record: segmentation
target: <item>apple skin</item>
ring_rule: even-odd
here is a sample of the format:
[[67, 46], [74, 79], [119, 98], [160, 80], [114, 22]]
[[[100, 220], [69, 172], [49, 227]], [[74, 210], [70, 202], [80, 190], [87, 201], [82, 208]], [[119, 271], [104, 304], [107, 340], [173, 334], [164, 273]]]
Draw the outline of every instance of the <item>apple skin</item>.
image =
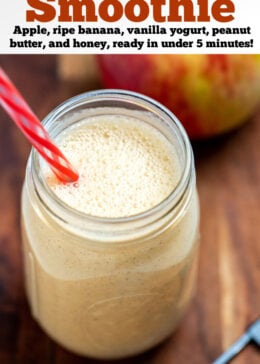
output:
[[147, 55], [98, 55], [98, 61], [103, 87], [125, 89], [141, 93], [151, 97], [160, 102], [171, 110], [179, 119], [192, 139], [212, 137], [234, 129], [250, 118], [260, 100], [260, 55], [172, 55]]

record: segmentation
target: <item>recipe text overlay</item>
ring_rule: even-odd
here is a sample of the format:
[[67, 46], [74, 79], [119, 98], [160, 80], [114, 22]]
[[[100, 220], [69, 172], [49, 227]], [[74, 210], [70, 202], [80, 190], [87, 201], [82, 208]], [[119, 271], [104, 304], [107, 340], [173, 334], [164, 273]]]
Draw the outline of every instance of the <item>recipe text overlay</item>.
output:
[[[147, 48], [151, 49], [164, 48], [162, 49], [199, 48], [206, 47], [207, 49], [222, 48], [248, 48], [253, 47], [253, 39], [250, 39], [251, 31], [250, 25], [244, 28], [219, 28], [213, 27], [209, 28], [203, 27], [186, 28], [174, 27], [167, 28], [157, 25], [150, 25], [148, 28], [128, 27], [124, 31], [118, 27], [112, 27], [90, 28], [79, 25], [75, 27], [63, 27], [60, 25], [49, 30], [45, 27], [39, 26], [26, 28], [15, 26], [13, 33], [15, 37], [10, 39], [10, 48], [27, 48], [56, 49], [63, 48], [68, 49], [72, 48], [77, 49], [94, 49], [104, 51], [112, 50], [133, 49], [140, 51]], [[222, 39], [224, 35], [241, 35], [239, 39], [227, 41]], [[94, 39], [98, 35], [112, 35], [111, 40], [106, 37], [101, 40]], [[44, 40], [36, 40], [38, 35], [45, 35]], [[54, 40], [57, 36], [62, 37], [62, 40]], [[89, 40], [90, 35], [93, 40]], [[198, 36], [196, 40], [191, 40]]]
[[260, 47], [260, 25], [258, 19], [260, 8], [259, 0], [251, 0], [250, 7], [242, 0], [97, 0], [12, 0], [17, 3], [18, 10], [9, 22], [8, 16], [14, 13], [10, 3], [1, 6], [0, 17], [0, 47], [1, 53], [29, 53], [33, 54], [76, 53], [124, 53], [128, 54], [143, 53], [260, 53]]
[[[214, 19], [219, 22], [229, 22], [234, 20], [235, 6], [233, 1], [229, 0], [216, 0], [209, 6], [209, 0], [167, 0], [130, 0], [126, 1], [124, 5], [121, 0], [103, 0], [99, 2], [92, 0], [57, 0], [58, 10], [54, 7], [55, 0], [27, 0], [27, 2], [34, 10], [26, 10], [26, 20], [30, 22], [36, 21], [47, 22], [54, 20], [56, 17], [59, 22], [97, 22], [101, 20], [112, 23], [117, 22], [124, 17], [130, 21], [138, 23], [145, 21], [151, 15], [154, 22], [179, 22], [183, 21], [188, 22], [208, 22]], [[180, 14], [182, 8], [183, 14]]]

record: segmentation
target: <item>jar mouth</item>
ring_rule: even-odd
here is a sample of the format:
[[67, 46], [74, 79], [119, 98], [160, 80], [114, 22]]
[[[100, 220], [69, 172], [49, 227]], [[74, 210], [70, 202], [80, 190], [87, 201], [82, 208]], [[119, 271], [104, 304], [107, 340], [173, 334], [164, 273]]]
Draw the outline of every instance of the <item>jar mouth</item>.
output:
[[185, 130], [176, 116], [169, 110], [161, 104], [153, 99], [144, 95], [134, 92], [116, 89], [99, 89], [101, 90], [87, 92], [73, 97], [67, 100], [58, 106], [43, 119], [42, 123], [52, 138], [57, 131], [53, 123], [58, 120], [62, 120], [69, 111], [74, 111], [76, 117], [78, 108], [84, 106], [85, 108], [110, 107], [115, 104], [125, 103], [129, 109], [148, 111], [164, 122], [164, 127], [167, 127], [168, 132], [174, 134], [180, 145], [184, 159], [183, 158], [181, 174], [178, 182], [169, 195], [156, 205], [149, 209], [133, 215], [122, 217], [103, 217], [87, 214], [73, 208], [61, 200], [52, 190], [47, 183], [41, 168], [42, 158], [33, 147], [30, 158], [31, 168], [31, 177], [37, 194], [44, 207], [57, 219], [66, 224], [74, 225], [82, 229], [88, 229], [98, 225], [102, 231], [109, 231], [110, 227], [116, 225], [117, 229], [124, 231], [135, 224], [135, 228], [140, 228], [153, 223], [163, 217], [176, 208], [186, 193], [191, 181], [194, 177], [193, 168], [194, 163], [193, 158], [193, 154], [189, 139]]

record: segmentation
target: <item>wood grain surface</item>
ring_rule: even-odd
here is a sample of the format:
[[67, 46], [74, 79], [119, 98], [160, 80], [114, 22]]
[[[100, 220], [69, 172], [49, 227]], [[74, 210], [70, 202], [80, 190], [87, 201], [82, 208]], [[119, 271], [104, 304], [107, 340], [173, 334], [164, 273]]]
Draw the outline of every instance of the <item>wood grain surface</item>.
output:
[[[198, 142], [193, 145], [195, 154], [199, 195], [201, 203], [201, 243], [199, 271], [196, 295], [185, 317], [176, 333], [167, 341], [158, 347], [138, 357], [118, 362], [122, 364], [209, 364], [242, 333], [247, 325], [259, 316], [260, 312], [260, 165], [259, 157], [260, 139], [260, 108], [249, 121], [240, 129], [226, 136], [207, 142]], [[20, 229], [20, 195], [26, 162], [30, 148], [29, 144], [2, 109], [0, 109], [1, 124], [0, 129], [0, 364], [93, 364], [97, 361], [76, 356], [63, 349], [47, 337], [31, 317], [24, 293]], [[44, 117], [52, 108], [69, 97], [93, 87], [93, 83], [82, 85], [59, 81], [57, 70], [57, 58], [53, 56], [19, 56], [1, 55], [0, 65], [6, 70], [40, 118]], [[250, 344], [232, 363], [237, 364], [260, 364], [260, 353], [255, 346]]]

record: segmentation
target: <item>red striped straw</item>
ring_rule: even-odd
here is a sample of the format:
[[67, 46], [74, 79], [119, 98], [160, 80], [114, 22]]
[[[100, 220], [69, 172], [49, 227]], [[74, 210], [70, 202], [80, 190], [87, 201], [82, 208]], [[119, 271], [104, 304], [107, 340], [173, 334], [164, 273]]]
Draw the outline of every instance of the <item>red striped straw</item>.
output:
[[46, 161], [59, 180], [63, 182], [75, 182], [79, 177], [77, 172], [58, 148], [51, 140], [47, 132], [43, 127], [39, 120], [32, 111], [19, 92], [4, 72], [0, 66], [0, 102], [5, 110], [27, 138], [33, 146]]

